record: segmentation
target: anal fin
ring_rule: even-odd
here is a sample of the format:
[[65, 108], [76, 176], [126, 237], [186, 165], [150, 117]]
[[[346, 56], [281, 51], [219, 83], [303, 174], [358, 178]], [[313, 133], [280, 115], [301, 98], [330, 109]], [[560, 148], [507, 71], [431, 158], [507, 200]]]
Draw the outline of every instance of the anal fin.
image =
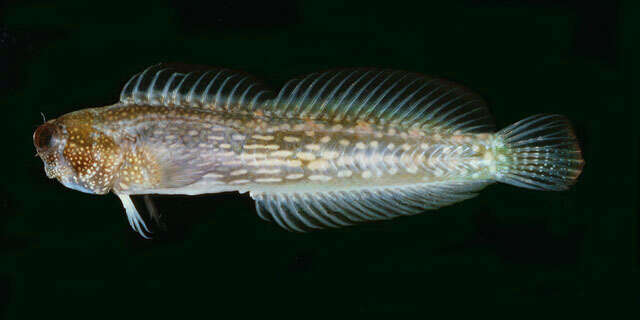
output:
[[401, 216], [413, 215], [429, 209], [435, 209], [474, 197], [476, 193], [492, 181], [483, 180], [424, 184], [407, 186], [382, 187], [343, 191], [274, 193], [262, 192], [252, 192], [251, 196], [256, 202], [256, 209], [261, 218], [275, 222], [281, 227], [290, 231], [305, 232], [316, 229], [333, 228], [338, 228], [368, 221], [388, 220]]

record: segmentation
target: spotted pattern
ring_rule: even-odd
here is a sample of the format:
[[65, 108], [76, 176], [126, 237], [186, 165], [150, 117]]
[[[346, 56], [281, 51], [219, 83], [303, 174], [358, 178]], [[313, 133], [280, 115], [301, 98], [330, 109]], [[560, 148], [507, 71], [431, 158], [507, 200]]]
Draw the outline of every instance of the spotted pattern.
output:
[[[139, 193], [168, 188], [181, 189], [196, 184], [247, 186], [271, 188], [286, 187], [315, 188], [326, 182], [330, 187], [349, 187], [361, 185], [392, 185], [430, 181], [442, 181], [456, 177], [482, 178], [490, 174], [492, 158], [488, 157], [490, 135], [463, 135], [427, 134], [423, 131], [399, 131], [372, 123], [333, 123], [309, 119], [274, 119], [260, 114], [244, 115], [191, 108], [148, 106], [114, 106], [95, 109], [80, 116], [59, 118], [68, 130], [68, 140], [63, 154], [88, 188], [103, 193], [113, 189], [119, 192]], [[77, 125], [79, 121], [97, 125]]]

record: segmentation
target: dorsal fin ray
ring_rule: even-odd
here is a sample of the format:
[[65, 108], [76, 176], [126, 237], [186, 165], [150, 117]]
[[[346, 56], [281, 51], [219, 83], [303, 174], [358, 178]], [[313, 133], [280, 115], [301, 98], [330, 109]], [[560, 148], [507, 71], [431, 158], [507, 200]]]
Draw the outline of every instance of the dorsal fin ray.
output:
[[361, 68], [332, 70], [322, 73], [315, 73], [289, 81], [269, 104], [274, 114], [284, 117], [306, 117], [338, 122], [357, 122], [362, 121], [405, 128], [431, 129], [446, 132], [476, 133], [485, 132], [492, 132], [494, 128], [492, 118], [484, 101], [480, 96], [453, 82], [414, 73], [394, 70]]
[[263, 106], [264, 102], [273, 98], [273, 92], [260, 81], [248, 74], [223, 68], [205, 68], [172, 64], [158, 64], [149, 67], [130, 78], [121, 91], [120, 102], [124, 104], [168, 106], [195, 107], [219, 111], [253, 111]]

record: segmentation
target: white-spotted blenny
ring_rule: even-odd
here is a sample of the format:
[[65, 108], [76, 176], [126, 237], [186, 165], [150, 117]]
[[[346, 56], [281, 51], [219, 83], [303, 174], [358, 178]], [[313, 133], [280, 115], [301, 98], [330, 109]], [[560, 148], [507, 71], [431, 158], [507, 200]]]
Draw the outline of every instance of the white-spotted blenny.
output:
[[37, 153], [43, 160], [47, 176], [58, 180], [68, 188], [95, 194], [114, 193], [121, 199], [132, 228], [146, 238], [149, 231], [129, 195], [166, 194], [192, 195], [231, 191], [250, 192], [260, 216], [292, 231], [297, 231], [346, 226], [365, 221], [390, 219], [452, 204], [472, 197], [487, 185], [496, 181], [537, 190], [565, 190], [577, 180], [583, 165], [580, 149], [567, 119], [559, 115], [534, 115], [496, 132], [486, 105], [478, 95], [450, 81], [402, 71], [371, 69], [342, 69], [310, 74], [287, 82], [277, 93], [247, 74], [226, 69], [203, 70], [185, 66], [155, 65], [132, 77], [123, 88], [119, 102], [109, 106], [79, 110], [48, 121], [37, 128], [33, 137]]

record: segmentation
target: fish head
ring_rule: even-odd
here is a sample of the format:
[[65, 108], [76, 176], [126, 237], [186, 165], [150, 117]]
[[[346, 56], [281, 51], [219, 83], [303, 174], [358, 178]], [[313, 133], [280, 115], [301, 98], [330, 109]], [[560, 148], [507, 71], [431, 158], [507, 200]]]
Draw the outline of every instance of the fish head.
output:
[[49, 178], [56, 179], [68, 188], [91, 194], [104, 194], [110, 191], [122, 162], [123, 154], [115, 139], [98, 126], [97, 115], [86, 109], [65, 115], [59, 118], [50, 120], [38, 127], [33, 135], [33, 141], [38, 155], [43, 161], [46, 174]]

